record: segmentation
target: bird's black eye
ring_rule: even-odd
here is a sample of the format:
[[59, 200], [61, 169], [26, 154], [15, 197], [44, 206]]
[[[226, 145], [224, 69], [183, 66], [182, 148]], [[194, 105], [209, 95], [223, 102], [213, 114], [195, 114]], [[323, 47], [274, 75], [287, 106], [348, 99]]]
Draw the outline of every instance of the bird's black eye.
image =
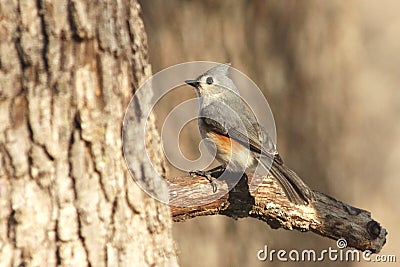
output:
[[207, 77], [206, 82], [207, 84], [211, 85], [213, 82], [213, 78], [211, 77]]

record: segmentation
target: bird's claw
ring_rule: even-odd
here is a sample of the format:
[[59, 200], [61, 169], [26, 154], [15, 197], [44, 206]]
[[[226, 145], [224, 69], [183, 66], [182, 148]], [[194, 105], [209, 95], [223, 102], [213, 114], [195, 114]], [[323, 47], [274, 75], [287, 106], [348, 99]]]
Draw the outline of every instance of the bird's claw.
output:
[[198, 170], [192, 170], [194, 171], [189, 171], [189, 175], [192, 176], [196, 175], [199, 176], [205, 177], [210, 183], [212, 187], [214, 194], [217, 190], [217, 185], [213, 179], [216, 179], [211, 176], [210, 172], [206, 171]]

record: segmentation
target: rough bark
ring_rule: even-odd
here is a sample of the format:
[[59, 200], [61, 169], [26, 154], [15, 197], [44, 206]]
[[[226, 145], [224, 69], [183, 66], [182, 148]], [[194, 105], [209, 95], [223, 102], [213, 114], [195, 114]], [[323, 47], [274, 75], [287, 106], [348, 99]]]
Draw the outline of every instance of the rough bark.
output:
[[[295, 205], [288, 200], [276, 181], [270, 177], [264, 178], [250, 175], [248, 180], [245, 175], [229, 193], [227, 182], [218, 180], [218, 189], [217, 194], [223, 193], [220, 199], [213, 201], [212, 187], [206, 179], [199, 177], [181, 177], [170, 179], [174, 186], [170, 188], [171, 210], [174, 221], [182, 221], [199, 216], [220, 214], [235, 218], [252, 217], [268, 223], [273, 229], [282, 228], [289, 230], [295, 229], [304, 232], [310, 230], [317, 234], [337, 240], [341, 238], [345, 239], [348, 246], [363, 250], [367, 250], [378, 253], [386, 242], [386, 230], [377, 222], [371, 218], [370, 212], [353, 207], [324, 194], [315, 191], [315, 200], [309, 206]], [[259, 187], [249, 190], [252, 179], [263, 179]], [[209, 204], [197, 206], [191, 204], [201, 202]]]
[[[176, 266], [177, 262], [171, 235], [171, 221], [168, 207], [148, 197], [132, 182], [124, 161], [122, 152], [121, 129], [125, 109], [132, 94], [142, 81], [152, 75], [147, 56], [147, 39], [139, 13], [140, 8], [136, 1], [87, 1], [77, 0], [43, 1], [10, 1], [0, 1], [0, 266]], [[149, 133], [153, 145], [148, 148], [156, 157], [162, 157], [157, 145], [158, 137], [151, 118]], [[141, 175], [143, 164], [138, 157], [137, 169], [131, 169], [133, 175]], [[163, 171], [160, 159], [158, 168]]]

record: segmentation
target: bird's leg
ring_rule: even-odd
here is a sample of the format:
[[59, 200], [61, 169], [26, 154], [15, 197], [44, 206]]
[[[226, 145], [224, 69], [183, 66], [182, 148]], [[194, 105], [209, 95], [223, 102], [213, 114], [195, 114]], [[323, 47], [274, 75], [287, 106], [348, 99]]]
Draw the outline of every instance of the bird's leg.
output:
[[189, 173], [191, 176], [196, 175], [204, 177], [209, 181], [213, 189], [214, 194], [217, 190], [217, 186], [214, 180], [212, 179], [217, 179], [212, 174], [219, 173], [219, 174], [225, 170], [225, 167], [221, 165], [219, 166], [218, 166], [209, 170], [197, 170], [189, 171]]
[[209, 181], [212, 187], [214, 194], [217, 190], [217, 186], [214, 180], [215, 178], [211, 176], [211, 173], [209, 171], [195, 170], [194, 171], [190, 171], [189, 173], [191, 176], [196, 175], [204, 177]]
[[222, 165], [220, 165], [218, 166], [213, 168], [207, 171], [211, 173], [213, 177], [218, 178], [222, 173], [223, 172], [224, 172], [226, 168]]

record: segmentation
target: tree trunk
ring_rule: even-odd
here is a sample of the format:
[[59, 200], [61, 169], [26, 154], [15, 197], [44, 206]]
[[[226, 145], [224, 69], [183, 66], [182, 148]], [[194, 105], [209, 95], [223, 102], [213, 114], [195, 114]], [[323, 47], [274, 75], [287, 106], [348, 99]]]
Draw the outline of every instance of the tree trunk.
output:
[[[177, 266], [177, 261], [171, 235], [171, 221], [168, 207], [150, 198], [133, 183], [125, 164], [122, 151], [121, 128], [125, 109], [134, 91], [151, 73], [147, 55], [147, 37], [139, 14], [140, 8], [136, 1], [85, 1], [81, 0], [59, 1], [10, 1], [0, 2], [0, 222], [0, 266]], [[151, 121], [149, 134], [156, 145], [150, 148], [156, 157], [162, 157], [158, 147], [158, 135]], [[137, 169], [132, 169], [132, 175], [141, 175], [142, 162], [138, 162]]]

